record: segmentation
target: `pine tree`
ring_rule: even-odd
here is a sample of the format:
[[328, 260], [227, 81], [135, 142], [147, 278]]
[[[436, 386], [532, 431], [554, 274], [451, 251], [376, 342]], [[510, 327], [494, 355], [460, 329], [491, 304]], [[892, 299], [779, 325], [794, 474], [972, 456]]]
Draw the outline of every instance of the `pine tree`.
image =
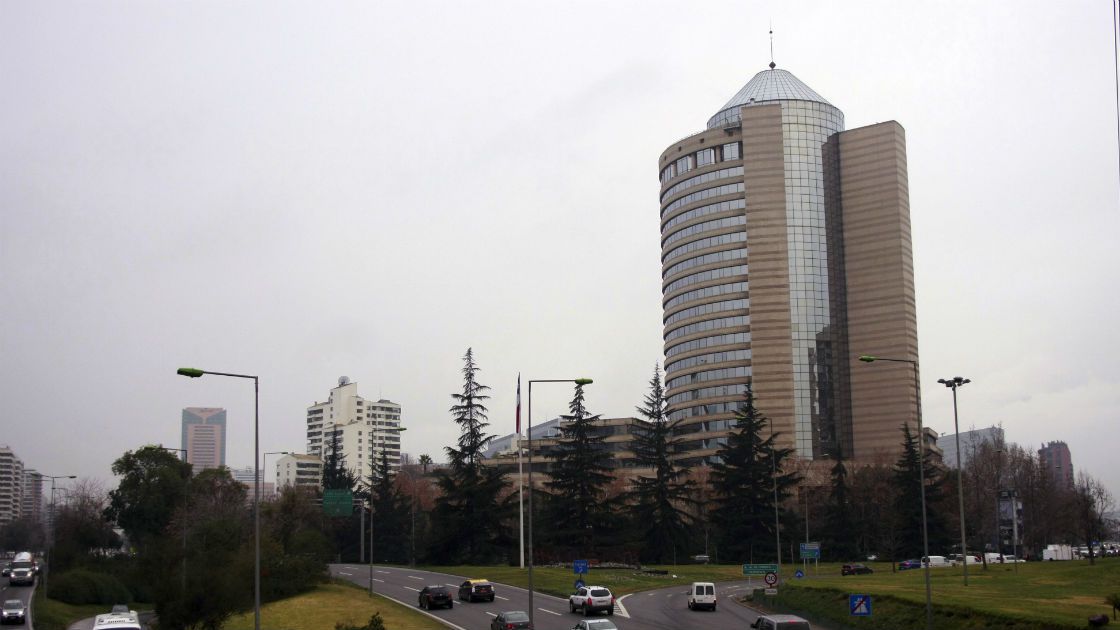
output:
[[371, 464], [371, 474], [368, 485], [372, 509], [371, 526], [373, 530], [373, 545], [371, 551], [373, 559], [378, 562], [393, 563], [403, 563], [409, 561], [409, 523], [411, 511], [411, 501], [402, 494], [394, 482], [395, 476], [389, 465], [386, 451], [382, 449], [380, 458], [374, 460]]
[[850, 492], [847, 479], [848, 473], [842, 455], [838, 454], [835, 465], [831, 468], [831, 489], [824, 516], [825, 528], [825, 542], [823, 551], [827, 559], [838, 561], [852, 560], [858, 557], [857, 535], [854, 518], [852, 513]]
[[667, 412], [668, 402], [664, 395], [660, 369], [655, 366], [655, 372], [649, 384], [650, 389], [637, 411], [649, 423], [634, 435], [635, 460], [638, 466], [652, 468], [652, 476], [638, 476], [633, 479], [630, 497], [634, 504], [632, 515], [634, 526], [642, 543], [642, 560], [663, 564], [676, 558], [676, 551], [685, 551], [689, 537], [689, 525], [694, 521], [687, 509], [693, 502], [694, 485], [687, 477], [689, 469], [678, 465], [669, 457], [674, 453], [677, 440], [672, 434], [679, 421], [670, 421]]
[[[911, 432], [908, 425], [903, 425], [903, 452], [893, 470], [893, 482], [896, 491], [895, 504], [896, 528], [898, 532], [895, 551], [897, 559], [923, 557], [921, 478], [922, 467], [919, 463], [918, 437]], [[938, 508], [943, 502], [943, 480], [932, 465], [928, 448], [923, 450], [926, 517], [929, 545], [931, 549], [946, 549], [951, 542], [943, 516]]]
[[478, 367], [474, 362], [473, 351], [468, 349], [464, 359], [462, 393], [452, 394], [455, 403], [450, 409], [455, 423], [461, 427], [457, 447], [445, 447], [450, 465], [437, 473], [437, 482], [442, 492], [433, 509], [432, 519], [434, 527], [432, 546], [429, 550], [430, 560], [441, 563], [480, 564], [503, 560], [513, 544], [504, 521], [514, 513], [504, 474], [495, 467], [484, 466], [482, 453], [493, 437], [483, 432], [487, 425], [487, 409], [483, 403], [490, 397], [485, 393], [490, 388], [477, 382]]
[[780, 512], [782, 502], [790, 496], [799, 479], [796, 472], [782, 473], [783, 463], [792, 453], [793, 449], [773, 447], [779, 433], [773, 433], [764, 440], [760, 434], [771, 423], [756, 407], [752, 386], [748, 383], [745, 392], [745, 400], [735, 412], [736, 424], [725, 445], [717, 453], [720, 461], [712, 465], [712, 480], [718, 495], [712, 519], [719, 530], [720, 548], [723, 561], [745, 561], [776, 558], [775, 511], [775, 488]]
[[331, 427], [331, 446], [324, 463], [322, 481], [322, 489], [327, 490], [353, 490], [358, 481], [357, 476], [347, 468], [345, 454], [341, 452], [337, 424]]
[[604, 518], [607, 512], [603, 499], [607, 485], [611, 482], [610, 468], [606, 461], [608, 456], [603, 435], [594, 428], [600, 416], [590, 414], [585, 407], [583, 385], [577, 383], [573, 398], [569, 404], [570, 415], [563, 417], [549, 481], [545, 483], [550, 493], [547, 499], [548, 529], [541, 538], [558, 546], [579, 547], [589, 553], [596, 527], [603, 529], [608, 519]]

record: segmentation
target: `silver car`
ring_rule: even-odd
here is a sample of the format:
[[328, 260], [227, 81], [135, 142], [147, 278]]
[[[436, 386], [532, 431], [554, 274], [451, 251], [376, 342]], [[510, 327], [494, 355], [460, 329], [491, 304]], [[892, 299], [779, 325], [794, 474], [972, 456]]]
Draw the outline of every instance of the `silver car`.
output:
[[4, 601], [2, 609], [0, 613], [0, 620], [5, 624], [12, 623], [25, 624], [26, 610], [25, 605], [21, 600], [15, 599]]
[[617, 626], [609, 620], [605, 619], [589, 619], [578, 622], [574, 627], [573, 625], [572, 630], [617, 630]]

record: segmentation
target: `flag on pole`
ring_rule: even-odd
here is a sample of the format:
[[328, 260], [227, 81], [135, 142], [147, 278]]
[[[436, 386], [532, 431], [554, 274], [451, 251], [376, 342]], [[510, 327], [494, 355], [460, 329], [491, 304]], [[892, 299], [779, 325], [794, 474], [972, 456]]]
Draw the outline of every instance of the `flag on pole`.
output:
[[516, 405], [516, 433], [520, 436], [521, 430], [521, 414], [520, 373], [518, 376], [517, 388]]

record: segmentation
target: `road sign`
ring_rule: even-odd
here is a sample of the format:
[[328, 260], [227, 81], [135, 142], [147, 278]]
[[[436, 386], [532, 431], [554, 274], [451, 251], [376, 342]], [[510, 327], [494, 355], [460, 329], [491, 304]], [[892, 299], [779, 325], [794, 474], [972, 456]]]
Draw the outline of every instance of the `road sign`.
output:
[[574, 583], [574, 588], [577, 590], [584, 587], [585, 585], [584, 581], [581, 579], [577, 579]]
[[353, 512], [353, 492], [343, 489], [328, 489], [323, 492], [322, 506], [325, 514], [330, 517], [343, 517], [350, 516]]
[[800, 557], [803, 559], [820, 559], [820, 542], [810, 542], [808, 543], [800, 543], [799, 547], [800, 551]]
[[769, 573], [776, 573], [780, 570], [777, 564], [743, 564], [743, 576], [763, 576]]
[[774, 572], [765, 573], [764, 580], [766, 584], [772, 587], [777, 584], [778, 580], [778, 575]]
[[573, 560], [573, 572], [578, 575], [587, 574], [588, 572], [588, 560]]
[[850, 614], [853, 616], [872, 616], [872, 600], [870, 595], [849, 595], [849, 602]]
[[767, 588], [764, 592], [765, 594], [770, 596], [777, 595], [778, 591], [778, 589], [774, 588]]
[[801, 569], [799, 569], [795, 571], [794, 577], [799, 579], [803, 578], [805, 574], [804, 573]]

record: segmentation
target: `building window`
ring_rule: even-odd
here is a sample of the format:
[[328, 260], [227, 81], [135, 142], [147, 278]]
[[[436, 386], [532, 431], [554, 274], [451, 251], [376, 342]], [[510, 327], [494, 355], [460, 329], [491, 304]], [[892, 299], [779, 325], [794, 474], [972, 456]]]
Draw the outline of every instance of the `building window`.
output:
[[722, 156], [723, 161], [733, 160], [737, 160], [741, 158], [740, 143], [737, 142], [722, 144]]

